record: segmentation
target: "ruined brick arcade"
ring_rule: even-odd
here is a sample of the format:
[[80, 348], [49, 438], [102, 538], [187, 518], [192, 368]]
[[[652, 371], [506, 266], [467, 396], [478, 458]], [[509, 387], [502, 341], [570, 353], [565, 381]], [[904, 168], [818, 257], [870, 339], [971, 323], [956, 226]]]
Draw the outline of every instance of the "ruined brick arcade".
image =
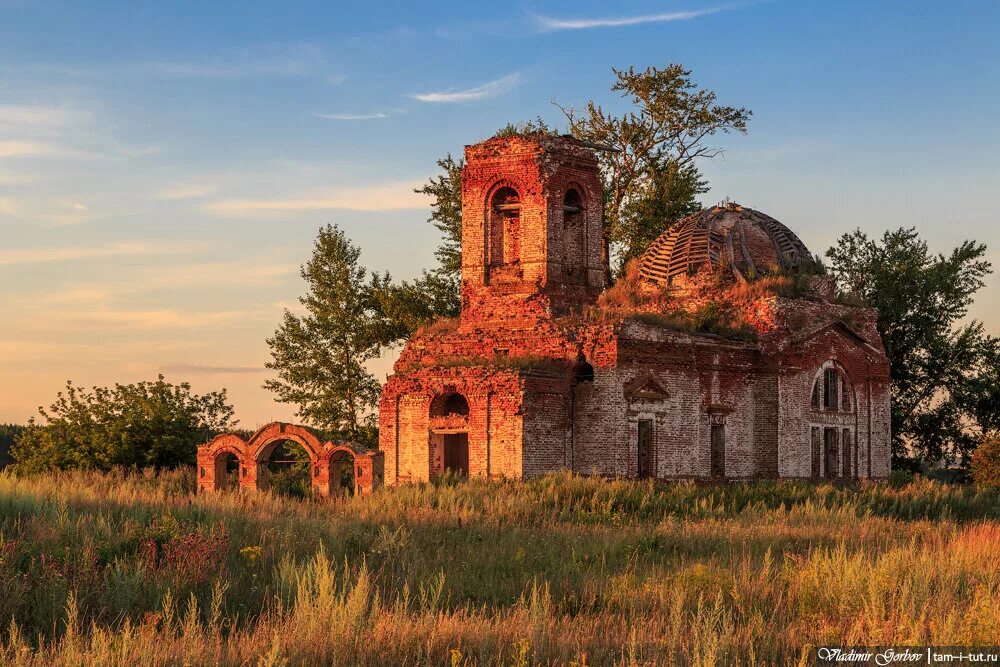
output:
[[236, 434], [224, 434], [199, 447], [197, 459], [197, 480], [199, 492], [214, 492], [227, 489], [262, 490], [268, 488], [268, 463], [277, 447], [283, 443], [293, 443], [301, 447], [309, 457], [312, 496], [325, 497], [350, 493], [367, 494], [380, 487], [383, 481], [382, 454], [376, 451], [359, 451], [349, 444], [322, 440], [316, 431], [307, 427], [275, 422], [261, 428], [246, 441]]
[[750, 340], [682, 329], [657, 316], [596, 317], [606, 285], [602, 251], [602, 199], [596, 158], [589, 147], [568, 137], [499, 137], [467, 148], [463, 184], [462, 313], [458, 322], [437, 322], [410, 338], [384, 388], [380, 406], [380, 441], [386, 484], [426, 481], [443, 472], [489, 478], [524, 478], [567, 468], [584, 473], [668, 479], [885, 478], [890, 466], [889, 371], [873, 310], [837, 303], [830, 278], [804, 274], [811, 255], [795, 234], [773, 218], [734, 204], [715, 207], [675, 224], [649, 247], [638, 268], [643, 289], [682, 304], [699, 276], [711, 274], [751, 287], [760, 276], [791, 275], [807, 287], [794, 295], [759, 294], [747, 309], [756, 334]]

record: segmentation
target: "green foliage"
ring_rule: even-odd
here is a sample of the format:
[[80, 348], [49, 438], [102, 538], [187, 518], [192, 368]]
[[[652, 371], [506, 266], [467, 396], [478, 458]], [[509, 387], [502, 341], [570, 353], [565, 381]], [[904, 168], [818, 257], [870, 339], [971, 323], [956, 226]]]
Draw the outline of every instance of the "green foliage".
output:
[[827, 253], [841, 295], [857, 298], [879, 310], [878, 327], [890, 361], [892, 384], [892, 420], [894, 465], [900, 465], [912, 454], [933, 461], [965, 462], [982, 434], [1000, 425], [1000, 340], [986, 334], [981, 322], [966, 319], [969, 306], [991, 272], [984, 245], [968, 240], [948, 254], [932, 254], [913, 228], [885, 232], [881, 239], [871, 239], [859, 230], [843, 235]]
[[[616, 79], [611, 90], [630, 100], [637, 109], [617, 117], [591, 100], [582, 111], [560, 106], [574, 136], [607, 148], [598, 152], [605, 190], [606, 262], [612, 252], [619, 257], [619, 271], [641, 246], [641, 239], [649, 237], [655, 224], [652, 215], [680, 216], [698, 207], [694, 197], [706, 191], [706, 185], [695, 165], [698, 160], [718, 156], [721, 150], [706, 144], [705, 139], [719, 133], [746, 132], [752, 112], [747, 109], [718, 105], [715, 92], [699, 88], [690, 78], [691, 72], [677, 63], [662, 68], [650, 67], [643, 71], [612, 69]], [[660, 219], [660, 231], [669, 227], [676, 217]]]
[[376, 409], [380, 388], [379, 383], [363, 364], [379, 356], [384, 345], [387, 324], [372, 286], [387, 283], [389, 276], [366, 278], [366, 270], [360, 263], [360, 252], [339, 228], [330, 224], [320, 230], [311, 260], [302, 268], [301, 274], [309, 288], [308, 293], [299, 299], [306, 312], [300, 316], [286, 309], [282, 324], [268, 341], [273, 359], [266, 365], [278, 376], [265, 382], [264, 387], [275, 393], [278, 401], [297, 405], [297, 416], [339, 438], [369, 446], [376, 441]]
[[616, 249], [619, 272], [630, 259], [638, 257], [661, 233], [679, 219], [699, 211], [702, 207], [696, 197], [708, 191], [708, 185], [694, 165], [680, 166], [676, 159], [666, 158], [650, 163], [648, 178], [638, 187], [636, 195], [625, 200], [618, 224], [611, 227], [608, 232], [612, 248]]
[[985, 486], [1000, 487], [1000, 434], [993, 433], [986, 436], [978, 446], [972, 456], [972, 462], [971, 466], [973, 478], [976, 484]]
[[430, 222], [441, 232], [443, 238], [435, 254], [439, 262], [439, 271], [445, 276], [456, 280], [460, 278], [461, 268], [462, 210], [462, 171], [464, 167], [464, 159], [455, 160], [450, 153], [445, 157], [437, 162], [443, 173], [431, 179], [422, 187], [415, 189], [416, 193], [424, 194], [432, 198]]
[[44, 423], [40, 424], [32, 420], [17, 440], [12, 451], [19, 472], [34, 472], [57, 469], [90, 469], [107, 470], [115, 466], [167, 468], [194, 463], [198, 445], [233, 424], [233, 408], [228, 404], [225, 390], [199, 395], [192, 393], [189, 384], [171, 385], [160, 375], [157, 381], [115, 386], [111, 388], [96, 387], [89, 391], [77, 388], [70, 382], [48, 409], [39, 408]]
[[371, 282], [370, 289], [372, 296], [378, 304], [384, 318], [381, 333], [382, 343], [388, 346], [408, 338], [417, 330], [440, 318], [457, 317], [461, 311], [459, 296], [460, 276], [443, 270], [429, 271], [425, 270], [419, 278], [411, 282], [405, 281], [395, 283], [388, 276], [376, 277]]
[[9, 424], [0, 424], [0, 469], [13, 462], [10, 452], [15, 442], [25, 429], [23, 425]]
[[923, 479], [894, 489], [886, 485], [839, 486], [786, 482], [707, 486], [552, 475], [522, 483], [448, 478], [330, 502], [303, 502], [266, 494], [250, 499], [240, 493], [192, 496], [193, 470], [185, 469], [158, 474], [70, 472], [28, 477], [0, 476], [0, 665], [161, 664], [450, 664], [799, 664], [815, 644], [984, 644], [994, 641], [1000, 617], [1000, 488], [934, 484]]
[[559, 136], [558, 131], [554, 128], [550, 127], [539, 115], [534, 121], [530, 120], [517, 123], [509, 123], [497, 131], [492, 138], [529, 137], [547, 136], [552, 137]]

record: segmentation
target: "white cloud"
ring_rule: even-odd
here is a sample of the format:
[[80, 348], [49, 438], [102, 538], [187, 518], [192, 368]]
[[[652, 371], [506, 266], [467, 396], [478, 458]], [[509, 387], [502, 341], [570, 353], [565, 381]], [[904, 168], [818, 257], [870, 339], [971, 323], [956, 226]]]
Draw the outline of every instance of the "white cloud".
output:
[[418, 181], [403, 182], [336, 190], [312, 196], [278, 199], [257, 199], [223, 200], [210, 203], [206, 207], [206, 211], [217, 216], [226, 217], [264, 216], [302, 211], [325, 210], [381, 211], [425, 208], [428, 204], [425, 196], [412, 191], [422, 184]]
[[454, 90], [416, 94], [410, 96], [420, 101], [432, 103], [449, 103], [473, 101], [496, 96], [516, 86], [521, 80], [520, 74], [513, 73], [506, 76], [488, 82], [479, 86], [462, 90]]
[[667, 12], [634, 16], [622, 17], [594, 18], [558, 18], [539, 15], [533, 16], [541, 30], [549, 31], [590, 29], [604, 27], [621, 27], [652, 23], [659, 23], [689, 20], [729, 9], [731, 7], [716, 7], [700, 10]]
[[65, 147], [51, 142], [24, 140], [11, 140], [7, 141], [0, 141], [0, 157], [62, 157], [95, 158], [100, 156], [87, 152]]
[[7, 197], [0, 197], [0, 215], [15, 215], [18, 209], [18, 205], [14, 199]]
[[145, 242], [119, 242], [101, 246], [92, 246], [64, 247], [29, 249], [0, 249], [0, 265], [17, 265], [79, 260], [84, 259], [121, 256], [142, 256], [159, 254], [179, 250], [173, 246], [155, 245]]
[[181, 185], [166, 189], [154, 194], [153, 198], [160, 200], [181, 200], [199, 198], [204, 197], [211, 194], [217, 190], [216, 186], [206, 185]]
[[370, 113], [360, 114], [338, 113], [318, 113], [312, 114], [318, 118], [332, 120], [342, 120], [346, 121], [363, 120], [384, 119], [390, 117], [391, 113], [378, 111]]

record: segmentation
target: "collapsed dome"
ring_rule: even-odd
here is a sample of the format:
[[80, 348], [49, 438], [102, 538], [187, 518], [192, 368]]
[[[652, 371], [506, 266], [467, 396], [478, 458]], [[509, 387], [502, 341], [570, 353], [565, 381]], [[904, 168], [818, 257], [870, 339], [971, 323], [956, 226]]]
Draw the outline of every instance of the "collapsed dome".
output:
[[714, 269], [727, 268], [739, 279], [745, 281], [764, 274], [783, 270], [794, 271], [803, 263], [811, 260], [811, 254], [799, 238], [783, 224], [761, 212], [732, 203], [726, 203], [681, 219], [660, 235], [647, 249], [640, 258], [640, 275], [647, 280], [664, 285], [670, 284], [680, 277], [692, 275], [707, 265]]

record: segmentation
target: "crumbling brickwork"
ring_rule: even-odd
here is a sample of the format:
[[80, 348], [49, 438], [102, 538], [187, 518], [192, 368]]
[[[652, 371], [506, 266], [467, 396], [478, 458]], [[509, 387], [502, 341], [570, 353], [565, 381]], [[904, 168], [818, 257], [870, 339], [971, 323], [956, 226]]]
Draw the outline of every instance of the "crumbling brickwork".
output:
[[[278, 444], [291, 442], [301, 446], [308, 456], [311, 464], [311, 484], [314, 497], [326, 497], [344, 492], [367, 494], [381, 487], [384, 481], [383, 456], [382, 451], [359, 451], [349, 444], [323, 441], [315, 431], [303, 426], [274, 422], [261, 428], [246, 441], [234, 434], [219, 435], [197, 449], [198, 492], [215, 492], [225, 489], [227, 481], [240, 489], [254, 491], [266, 489], [268, 485], [267, 463]], [[343, 488], [344, 478], [352, 479], [350, 488]], [[232, 480], [227, 472], [227, 465], [233, 468]]]
[[[882, 478], [889, 474], [889, 367], [871, 310], [835, 303], [831, 279], [813, 276], [798, 297], [755, 295], [745, 315], [757, 334], [750, 340], [682, 330], [654, 318], [602, 317], [596, 299], [605, 288], [602, 259], [601, 196], [596, 159], [588, 147], [570, 138], [541, 136], [494, 139], [467, 148], [463, 185], [462, 314], [459, 322], [438, 322], [410, 338], [383, 390], [380, 407], [380, 448], [384, 455], [386, 483], [420, 482], [444, 473], [482, 477], [524, 478], [563, 469], [595, 474], [669, 479]], [[680, 233], [666, 234], [644, 254], [643, 278], [654, 291], [669, 280], [678, 294], [701, 271], [733, 271], [733, 279], [749, 282], [758, 272], [779, 271], [795, 276], [812, 258], [793, 232], [768, 216], [730, 204], [686, 219]]]

